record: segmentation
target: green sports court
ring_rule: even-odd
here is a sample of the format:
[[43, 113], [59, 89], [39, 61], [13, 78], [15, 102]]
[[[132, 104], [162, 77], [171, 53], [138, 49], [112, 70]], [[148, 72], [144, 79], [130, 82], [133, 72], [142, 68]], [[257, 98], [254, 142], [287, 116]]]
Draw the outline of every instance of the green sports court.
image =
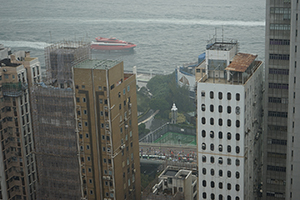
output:
[[162, 143], [173, 144], [190, 145], [196, 145], [196, 136], [194, 135], [188, 135], [172, 132], [168, 132], [166, 133], [156, 140], [155, 139], [154, 143], [159, 143], [164, 144]]

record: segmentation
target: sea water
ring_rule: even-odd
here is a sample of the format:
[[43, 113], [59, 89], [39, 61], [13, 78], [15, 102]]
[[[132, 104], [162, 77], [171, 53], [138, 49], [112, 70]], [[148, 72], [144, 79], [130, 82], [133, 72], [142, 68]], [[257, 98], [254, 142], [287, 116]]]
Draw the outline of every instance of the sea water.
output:
[[138, 72], [147, 72], [151, 70], [155, 73], [172, 73], [176, 67], [185, 63], [196, 62], [198, 55], [204, 52], [207, 42], [216, 32], [218, 38], [239, 40], [240, 52], [258, 54], [259, 59], [264, 60], [265, 5], [265, 1], [257, 0], [170, 0], [118, 0], [108, 1], [100, 0], [96, 1], [90, 0], [25, 0], [12, 0], [10, 1], [2, 1], [0, 16], [0, 42], [14, 51], [21, 50], [30, 50], [33, 57], [39, 57], [42, 67], [44, 63], [44, 48], [49, 45], [64, 40], [77, 40], [92, 41], [96, 36], [113, 37], [133, 43], [137, 45], [133, 53], [121, 54], [97, 53], [92, 57], [103, 59], [113, 59], [124, 61], [125, 70], [132, 70], [133, 65], [137, 67]]

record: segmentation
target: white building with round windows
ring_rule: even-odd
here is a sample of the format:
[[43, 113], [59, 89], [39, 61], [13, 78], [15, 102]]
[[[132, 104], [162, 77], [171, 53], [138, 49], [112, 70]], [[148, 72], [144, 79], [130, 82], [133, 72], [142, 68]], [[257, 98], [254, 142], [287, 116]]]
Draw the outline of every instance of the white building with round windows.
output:
[[262, 120], [262, 78], [263, 69], [261, 61], [256, 61], [256, 55], [240, 53], [237, 53], [237, 42], [228, 43], [216, 42], [206, 48], [206, 74], [201, 79], [197, 81], [197, 128], [198, 162], [199, 179], [198, 198], [203, 199], [231, 200], [254, 199], [259, 195], [259, 186], [261, 182], [261, 165], [262, 161], [261, 140], [260, 136]]

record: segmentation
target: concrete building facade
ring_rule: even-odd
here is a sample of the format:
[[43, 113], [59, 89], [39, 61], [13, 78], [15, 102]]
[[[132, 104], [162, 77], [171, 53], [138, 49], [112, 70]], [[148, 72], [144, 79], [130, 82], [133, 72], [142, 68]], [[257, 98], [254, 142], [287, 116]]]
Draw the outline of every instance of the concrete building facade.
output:
[[141, 199], [139, 151], [137, 117], [136, 90], [136, 80], [134, 74], [124, 74], [123, 62], [104, 60], [86, 60], [74, 66], [74, 79], [76, 103], [77, 122], [80, 148], [80, 160], [82, 175], [81, 179], [83, 186], [82, 188], [83, 196], [88, 199], [101, 199], [105, 200], [114, 199], [118, 200], [123, 199]]
[[297, 154], [300, 149], [298, 142], [300, 138], [296, 131], [299, 129], [299, 100], [299, 87], [298, 80], [300, 75], [297, 69], [299, 65], [299, 52], [297, 47], [299, 47], [298, 35], [299, 19], [298, 21], [299, 7], [299, 2], [288, 0], [281, 1], [267, 0], [266, 9], [266, 30], [265, 53], [266, 63], [265, 76], [266, 80], [265, 87], [265, 107], [264, 114], [265, 118], [264, 135], [264, 148], [263, 193], [263, 199], [298, 199], [300, 194], [298, 187], [300, 183], [299, 179], [300, 175], [299, 169], [300, 165], [300, 160]]
[[0, 178], [0, 199], [36, 199], [37, 172], [34, 151], [35, 145], [34, 145], [32, 125], [31, 107], [29, 99], [30, 97], [28, 87], [34, 82], [40, 80], [40, 64], [37, 58], [31, 58], [29, 52], [17, 52], [0, 61], [1, 66], [0, 69], [1, 95], [0, 105], [1, 107], [1, 114], [0, 131], [1, 135]]
[[197, 139], [199, 182], [198, 195], [200, 199], [256, 199], [259, 195], [259, 185], [261, 181], [262, 145], [261, 135], [262, 125], [262, 81], [263, 69], [261, 61], [256, 61], [256, 55], [241, 53], [237, 53], [238, 47], [237, 41], [221, 42], [216, 40], [207, 44], [206, 53], [206, 64], [205, 75], [197, 81]]

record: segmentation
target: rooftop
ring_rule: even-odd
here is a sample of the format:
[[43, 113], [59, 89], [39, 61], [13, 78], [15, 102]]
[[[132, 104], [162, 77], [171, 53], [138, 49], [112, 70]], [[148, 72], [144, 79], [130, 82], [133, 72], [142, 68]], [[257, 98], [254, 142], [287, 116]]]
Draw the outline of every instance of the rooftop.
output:
[[232, 61], [225, 69], [226, 70], [238, 72], [245, 72], [250, 65], [254, 62], [257, 57], [257, 55], [242, 53], [237, 53], [239, 54], [235, 55]]
[[[245, 73], [241, 71], [235, 71], [231, 70], [231, 69], [229, 70], [234, 72], [233, 73], [231, 78], [229, 81], [225, 78], [215, 77], [207, 77], [207, 75], [204, 76], [199, 82], [222, 84], [227, 84], [238, 85], [245, 84], [247, 81], [258, 68], [262, 65], [262, 61], [254, 61], [253, 65], [251, 69], [248, 73], [246, 71]], [[243, 79], [242, 76], [237, 74], [242, 74], [244, 73], [245, 75]], [[214, 72], [217, 74], [222, 71], [217, 70], [219, 71]], [[227, 67], [226, 70], [228, 70]]]
[[0, 66], [5, 67], [5, 66], [10, 67], [17, 67], [23, 64], [16, 63], [12, 63], [11, 60], [6, 58], [7, 59], [0, 60]]
[[88, 59], [74, 66], [74, 68], [93, 69], [109, 69], [120, 63], [120, 61], [112, 60], [94, 60]]
[[167, 169], [163, 175], [166, 176], [175, 176], [178, 172], [180, 170], [172, 169]]

